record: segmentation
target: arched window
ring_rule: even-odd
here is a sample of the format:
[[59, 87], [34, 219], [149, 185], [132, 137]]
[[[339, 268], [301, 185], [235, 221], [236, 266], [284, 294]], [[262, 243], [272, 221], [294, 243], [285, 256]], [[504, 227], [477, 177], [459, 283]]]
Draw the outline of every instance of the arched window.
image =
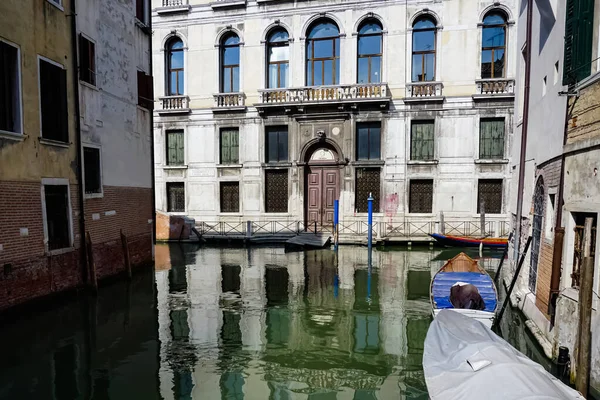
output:
[[281, 29], [276, 29], [270, 33], [267, 40], [268, 44], [267, 51], [267, 88], [286, 88], [288, 83], [289, 59], [289, 36], [286, 30], [279, 28]]
[[307, 37], [307, 59], [306, 82], [307, 86], [328, 85], [339, 84], [340, 58], [340, 48], [339, 29], [333, 22], [326, 20], [319, 20], [310, 27]]
[[234, 33], [229, 33], [224, 36], [221, 41], [221, 66], [220, 89], [222, 93], [239, 92], [239, 77], [240, 55], [240, 41], [238, 36]]
[[175, 37], [168, 41], [166, 48], [167, 52], [167, 95], [169, 96], [184, 95], [184, 62], [183, 43], [180, 38]]
[[381, 82], [381, 65], [383, 49], [382, 44], [382, 26], [378, 21], [371, 19], [362, 23], [358, 31], [358, 83], [377, 83]]
[[417, 19], [413, 25], [412, 58], [412, 82], [427, 81], [435, 81], [435, 75], [436, 39], [436, 22], [430, 17], [427, 16]]
[[481, 72], [481, 79], [492, 78], [501, 78], [505, 76], [505, 68], [506, 28], [506, 18], [501, 12], [493, 11], [485, 16], [483, 20], [482, 37]]
[[534, 210], [532, 224], [532, 237], [531, 250], [530, 269], [528, 282], [530, 291], [535, 294], [536, 289], [538, 266], [540, 250], [542, 229], [545, 199], [544, 188], [544, 181], [540, 176], [535, 188], [533, 201], [534, 203]]

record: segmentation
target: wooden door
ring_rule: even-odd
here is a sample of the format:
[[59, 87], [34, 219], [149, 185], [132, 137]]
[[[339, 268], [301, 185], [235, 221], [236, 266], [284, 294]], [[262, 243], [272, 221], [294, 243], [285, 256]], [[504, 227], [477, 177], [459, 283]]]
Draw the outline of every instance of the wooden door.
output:
[[308, 230], [314, 230], [315, 221], [318, 226], [332, 226], [333, 222], [334, 206], [334, 201], [339, 197], [339, 169], [334, 167], [310, 167], [307, 177], [306, 196], [306, 221]]

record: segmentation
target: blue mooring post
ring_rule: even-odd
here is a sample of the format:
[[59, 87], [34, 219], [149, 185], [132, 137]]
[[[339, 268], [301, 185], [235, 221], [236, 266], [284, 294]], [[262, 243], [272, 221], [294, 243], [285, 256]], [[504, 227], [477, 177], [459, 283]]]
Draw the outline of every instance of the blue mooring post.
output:
[[337, 200], [334, 200], [334, 222], [333, 220], [334, 226], [333, 232], [334, 236], [334, 246], [335, 250], [337, 250], [338, 242], [338, 236], [339, 216], [339, 200], [335, 199]]
[[373, 200], [374, 200], [371, 193], [370, 192], [368, 199], [368, 260], [369, 268], [371, 267], [372, 245], [372, 235], [373, 213]]

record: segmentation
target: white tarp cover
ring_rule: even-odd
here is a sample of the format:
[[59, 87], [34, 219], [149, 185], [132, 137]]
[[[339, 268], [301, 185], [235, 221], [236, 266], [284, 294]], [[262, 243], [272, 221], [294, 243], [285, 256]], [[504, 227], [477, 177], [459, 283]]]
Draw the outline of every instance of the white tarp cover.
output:
[[540, 365], [534, 362], [514, 348], [508, 343], [478, 321], [451, 310], [442, 310], [433, 321], [426, 336], [423, 359], [424, 372], [430, 398], [434, 400], [485, 399], [489, 400], [556, 399], [578, 399], [585, 400], [578, 392], [565, 385], [549, 373]]

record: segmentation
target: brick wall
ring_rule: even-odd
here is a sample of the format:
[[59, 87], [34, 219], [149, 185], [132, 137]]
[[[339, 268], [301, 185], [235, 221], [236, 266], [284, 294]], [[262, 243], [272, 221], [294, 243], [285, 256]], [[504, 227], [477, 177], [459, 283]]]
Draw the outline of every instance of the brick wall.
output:
[[567, 144], [571, 144], [578, 141], [600, 138], [600, 104], [597, 99], [600, 98], [600, 82], [596, 82], [588, 87], [581, 89], [578, 97], [569, 97], [569, 107], [573, 109], [568, 122]]

